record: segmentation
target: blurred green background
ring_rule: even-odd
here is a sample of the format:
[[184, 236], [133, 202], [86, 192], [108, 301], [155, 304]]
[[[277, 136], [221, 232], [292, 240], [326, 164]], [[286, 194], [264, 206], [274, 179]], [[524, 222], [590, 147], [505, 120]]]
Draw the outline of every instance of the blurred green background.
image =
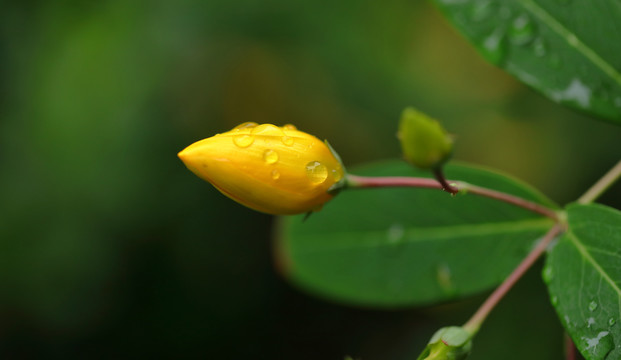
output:
[[[298, 128], [330, 140], [348, 166], [400, 155], [395, 133], [402, 108], [413, 105], [439, 119], [458, 137], [455, 158], [501, 169], [532, 184], [562, 204], [576, 198], [620, 157], [621, 129], [558, 106], [482, 60], [428, 2], [416, 0], [359, 1], [215, 0], [145, 1], [7, 0], [0, 7], [0, 358], [78, 358], [341, 359], [346, 355], [364, 359], [414, 359], [437, 327], [464, 322], [486, 295], [436, 307], [387, 311], [353, 308], [319, 299], [292, 288], [273, 268], [270, 241], [273, 218], [239, 207], [185, 169], [175, 154], [190, 143], [245, 122], [294, 123]], [[562, 333], [535, 268], [496, 310], [476, 340], [472, 359], [561, 359]], [[617, 184], [601, 201], [621, 208], [621, 188]]]

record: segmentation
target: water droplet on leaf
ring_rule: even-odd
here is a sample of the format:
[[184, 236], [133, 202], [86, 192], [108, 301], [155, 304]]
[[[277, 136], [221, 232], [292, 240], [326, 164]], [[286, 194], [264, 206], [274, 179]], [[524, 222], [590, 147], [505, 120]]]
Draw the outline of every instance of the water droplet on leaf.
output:
[[591, 104], [592, 90], [584, 83], [580, 79], [574, 78], [572, 81], [565, 89], [553, 91], [548, 94], [553, 99], [559, 102], [570, 102], [578, 105], [583, 108], [587, 108]]
[[328, 175], [328, 171], [327, 167], [318, 161], [312, 161], [306, 164], [306, 174], [309, 179], [313, 183], [317, 184], [322, 183], [327, 179]]
[[280, 173], [276, 170], [274, 170], [271, 172], [271, 176], [273, 180], [276, 180], [280, 178]]
[[512, 42], [518, 45], [527, 45], [534, 39], [535, 35], [535, 25], [527, 14], [522, 14], [514, 19], [511, 24], [509, 35]]
[[390, 226], [387, 231], [387, 239], [388, 243], [393, 244], [399, 243], [403, 239], [405, 232], [403, 227], [401, 224], [395, 223]]
[[598, 303], [593, 300], [593, 301], [590, 302], [588, 306], [589, 311], [595, 311], [598, 307]]
[[245, 148], [251, 145], [254, 141], [254, 137], [250, 135], [246, 134], [241, 134], [243, 135], [237, 135], [233, 137], [233, 141], [235, 145], [241, 148]]
[[277, 152], [271, 149], [268, 149], [267, 151], [266, 149], [263, 155], [264, 161], [268, 164], [274, 164], [278, 161], [279, 157]]
[[617, 323], [616, 322], [615, 318], [613, 318], [611, 317], [608, 321], [609, 326], [613, 326]]
[[554, 277], [553, 268], [550, 266], [546, 266], [543, 271], [542, 276], [545, 282], [548, 283], [552, 281]]
[[604, 359], [611, 351], [614, 347], [614, 343], [612, 337], [608, 331], [600, 331], [594, 338], [581, 337], [582, 343], [583, 341], [584, 350], [588, 352], [593, 358], [600, 359]]
[[556, 296], [552, 296], [550, 300], [553, 305], [556, 306], [558, 303], [558, 297]]
[[504, 31], [502, 28], [498, 28], [488, 36], [484, 38], [481, 44], [480, 50], [483, 56], [489, 61], [495, 64], [500, 64], [504, 60], [506, 53], [506, 41]]

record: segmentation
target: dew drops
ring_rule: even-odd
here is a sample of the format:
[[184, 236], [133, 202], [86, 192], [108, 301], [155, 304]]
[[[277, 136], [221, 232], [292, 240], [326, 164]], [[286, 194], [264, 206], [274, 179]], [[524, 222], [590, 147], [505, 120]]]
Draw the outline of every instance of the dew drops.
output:
[[591, 328], [591, 326], [595, 324], [595, 319], [592, 317], [591, 317], [587, 319], [587, 328]]
[[598, 307], [598, 303], [593, 300], [593, 301], [590, 302], [588, 306], [589, 311], [595, 311]]
[[512, 42], [518, 45], [527, 45], [534, 39], [535, 35], [535, 25], [527, 14], [522, 14], [514, 19], [511, 24], [509, 35]]
[[251, 130], [252, 134], [266, 136], [279, 136], [283, 135], [283, 133], [281, 129], [274, 125], [268, 124], [264, 124], [256, 126]]
[[276, 170], [272, 170], [271, 174], [271, 178], [274, 180], [278, 180], [280, 177], [281, 176], [279, 171]]
[[589, 107], [591, 103], [592, 91], [589, 87], [578, 78], [574, 78], [570, 84], [564, 89], [550, 92], [549, 95], [553, 100], [560, 102], [571, 102], [576, 104], [583, 108]]
[[233, 136], [233, 141], [235, 145], [241, 148], [245, 148], [251, 145], [254, 141], [254, 136], [246, 134], [243, 134], [239, 135]]
[[552, 296], [550, 300], [553, 305], [556, 306], [558, 303], [558, 297], [556, 296]]
[[285, 124], [283, 127], [284, 130], [297, 130], [297, 127], [291, 124]]
[[610, 319], [609, 317], [608, 324], [608, 325], [612, 327], [613, 326], [616, 324], [616, 319], [612, 317]]
[[581, 337], [585, 350], [594, 358], [599, 359], [603, 359], [611, 352], [614, 347], [614, 342], [608, 331], [600, 331], [595, 337], [591, 338], [585, 337]]
[[489, 61], [495, 64], [500, 64], [504, 60], [506, 53], [506, 44], [504, 30], [501, 28], [497, 28], [497, 29], [485, 38], [484, 38], [482, 43], [481, 52], [487, 59]]
[[239, 125], [232, 129], [238, 131], [244, 129], [253, 128], [259, 125], [255, 122], [245, 122]]
[[327, 167], [318, 161], [312, 161], [306, 164], [306, 174], [310, 181], [315, 184], [323, 183], [327, 179], [328, 175], [328, 171]]
[[288, 136], [282, 136], [281, 140], [284, 145], [288, 146], [292, 146], [294, 143], [294, 139], [292, 137]]
[[542, 57], [546, 55], [547, 51], [547, 45], [544, 39], [540, 38], [538, 38], [534, 40], [532, 45], [533, 47], [534, 54], [538, 57]]
[[266, 149], [263, 155], [263, 158], [267, 165], [275, 164], [279, 159], [279, 156], [277, 152], [271, 149]]
[[546, 266], [543, 271], [542, 276], [545, 282], [548, 283], [552, 281], [554, 277], [554, 275], [553, 268], [550, 266]]
[[387, 231], [387, 242], [390, 244], [394, 244], [398, 243], [402, 241], [405, 233], [403, 226], [403, 225], [396, 223], [390, 226]]

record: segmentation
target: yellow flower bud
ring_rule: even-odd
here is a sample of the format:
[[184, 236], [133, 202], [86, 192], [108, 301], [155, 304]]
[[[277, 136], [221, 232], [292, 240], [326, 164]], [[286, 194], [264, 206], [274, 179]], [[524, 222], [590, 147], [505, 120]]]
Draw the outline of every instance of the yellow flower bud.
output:
[[261, 212], [280, 215], [303, 213], [318, 210], [334, 196], [332, 190], [344, 184], [344, 169], [338, 157], [327, 144], [313, 136], [298, 130], [291, 124], [280, 127], [269, 124], [244, 123], [227, 132], [197, 142], [189, 146], [179, 153], [179, 157], [189, 169], [199, 177], [209, 182], [225, 195], [243, 205]]

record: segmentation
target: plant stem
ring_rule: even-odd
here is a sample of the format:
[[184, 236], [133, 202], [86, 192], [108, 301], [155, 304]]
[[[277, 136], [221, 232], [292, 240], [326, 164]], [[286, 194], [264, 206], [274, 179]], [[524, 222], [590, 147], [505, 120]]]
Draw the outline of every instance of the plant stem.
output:
[[587, 204], [592, 202], [596, 199], [605, 191], [617, 180], [621, 177], [621, 160], [601, 178], [576, 201], [581, 204]]
[[438, 167], [433, 170], [433, 173], [436, 179], [441, 185], [443, 190], [452, 194], [453, 195], [457, 194], [459, 190], [455, 187], [448, 183], [444, 175], [443, 171], [441, 167]]
[[531, 211], [548, 217], [558, 222], [559, 220], [557, 213], [552, 209], [534, 202], [525, 199], [520, 197], [497, 191], [462, 182], [457, 182], [457, 188], [474, 194], [491, 198], [506, 202], [526, 209]]
[[535, 262], [539, 258], [549, 245], [564, 228], [559, 224], [557, 224], [550, 229], [533, 249], [522, 261], [505, 280], [486, 300], [477, 311], [463, 327], [467, 331], [473, 335], [477, 333], [483, 322], [492, 310], [504, 296]]
[[[445, 181], [451, 190], [461, 191], [498, 200], [515, 205], [548, 217], [558, 222], [559, 220], [557, 213], [552, 209], [528, 200], [512, 195], [494, 190], [458, 181], [449, 181]], [[349, 174], [347, 181], [350, 188], [394, 187], [407, 187], [430, 188], [451, 191], [446, 189], [445, 185], [431, 178], [409, 177], [370, 177], [358, 176]]]
[[569, 335], [566, 333], [564, 334], [565, 348], [565, 352], [566, 360], [576, 360], [576, 349], [574, 344], [572, 340]]

